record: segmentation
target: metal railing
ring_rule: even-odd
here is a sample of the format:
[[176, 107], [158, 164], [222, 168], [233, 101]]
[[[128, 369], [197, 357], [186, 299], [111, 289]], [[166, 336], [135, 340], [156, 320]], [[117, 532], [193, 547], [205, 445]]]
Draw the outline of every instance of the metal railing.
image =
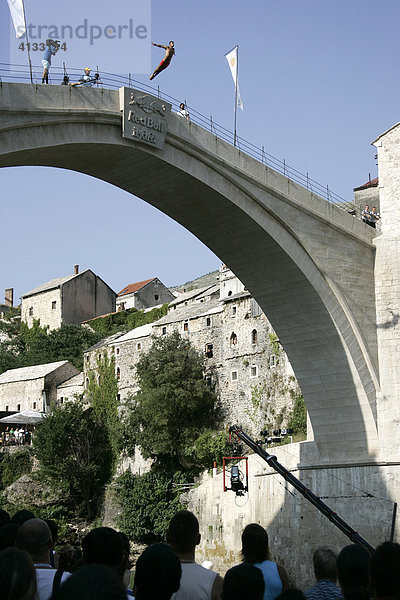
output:
[[[323, 185], [311, 178], [308, 173], [304, 174], [288, 164], [285, 159], [281, 160], [266, 152], [264, 146], [260, 148], [254, 144], [237, 135], [236, 136], [236, 146], [238, 150], [254, 158], [263, 164], [302, 186], [330, 203], [360, 219], [360, 209], [354, 202], [347, 201], [342, 197], [331, 190], [328, 185]], [[178, 110], [181, 101], [155, 87], [134, 79], [130, 74], [125, 76], [107, 72], [101, 72], [102, 87], [110, 89], [118, 89], [123, 86], [136, 88], [157, 96], [171, 103], [174, 110]], [[190, 120], [212, 133], [220, 139], [234, 146], [234, 133], [215, 122], [212, 116], [207, 117], [188, 104]], [[27, 65], [0, 63], [0, 86], [3, 81], [10, 82], [30, 83], [30, 74]], [[49, 81], [53, 84], [61, 84], [66, 70], [58, 67], [52, 67], [49, 73]], [[43, 67], [35, 65], [32, 70], [34, 84], [41, 84]], [[82, 69], [68, 68], [68, 75], [71, 81], [78, 80], [83, 74]]]

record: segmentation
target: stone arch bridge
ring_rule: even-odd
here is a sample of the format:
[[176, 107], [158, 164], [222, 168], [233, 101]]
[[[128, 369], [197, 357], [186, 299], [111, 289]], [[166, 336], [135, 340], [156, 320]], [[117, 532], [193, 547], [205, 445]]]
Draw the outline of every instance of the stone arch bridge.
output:
[[344, 211], [236, 149], [192, 122], [171, 113], [164, 147], [159, 149], [122, 137], [119, 91], [4, 83], [0, 86], [0, 167], [39, 165], [75, 170], [109, 182], [145, 200], [187, 228], [222, 259], [243, 282], [267, 314], [289, 357], [304, 395], [314, 435], [304, 446], [303, 452], [307, 459], [322, 464], [334, 459], [343, 463], [378, 459], [381, 451], [379, 413], [380, 397], [374, 271], [375, 249], [374, 230]]

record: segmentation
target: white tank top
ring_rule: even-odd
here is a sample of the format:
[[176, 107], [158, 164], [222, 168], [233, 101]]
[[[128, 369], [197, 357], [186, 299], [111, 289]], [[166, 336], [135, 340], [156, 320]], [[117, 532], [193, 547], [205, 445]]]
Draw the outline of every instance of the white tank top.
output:
[[182, 571], [180, 586], [179, 590], [171, 596], [171, 600], [211, 600], [211, 592], [217, 573], [207, 569], [196, 563], [181, 563]]

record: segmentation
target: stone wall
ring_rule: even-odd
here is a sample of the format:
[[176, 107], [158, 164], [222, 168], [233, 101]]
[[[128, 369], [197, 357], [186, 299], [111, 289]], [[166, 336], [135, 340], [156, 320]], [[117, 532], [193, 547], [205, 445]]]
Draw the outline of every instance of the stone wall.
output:
[[[328, 544], [337, 551], [352, 542], [336, 528], [315, 508], [277, 474], [258, 456], [252, 454], [249, 458], [249, 493], [242, 497], [236, 497], [232, 491], [223, 492], [223, 476], [220, 468], [215, 477], [205, 473], [199, 485], [182, 498], [189, 509], [199, 517], [202, 540], [196, 554], [197, 563], [207, 559], [214, 563], [214, 569], [222, 573], [235, 564], [240, 563], [241, 533], [246, 525], [253, 522], [259, 523], [268, 530], [272, 558], [284, 566], [288, 572], [291, 584], [304, 590], [314, 584], [312, 554], [318, 546]], [[386, 466], [370, 465], [348, 466], [335, 465], [318, 469], [304, 464], [299, 470], [300, 444], [291, 444], [269, 450], [297, 477], [345, 520], [371, 544], [375, 546], [389, 539], [394, 499], [399, 495], [399, 465]], [[239, 466], [244, 473], [243, 460]]]
[[50, 329], [56, 329], [60, 327], [62, 323], [61, 288], [54, 288], [54, 289], [21, 299], [21, 318], [23, 322], [27, 323], [28, 327], [33, 327], [33, 321], [39, 319], [41, 327], [49, 326]]

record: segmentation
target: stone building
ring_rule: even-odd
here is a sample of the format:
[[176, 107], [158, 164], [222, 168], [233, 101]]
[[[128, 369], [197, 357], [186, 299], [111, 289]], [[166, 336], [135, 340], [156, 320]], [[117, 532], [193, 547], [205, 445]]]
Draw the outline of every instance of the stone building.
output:
[[83, 372], [78, 373], [57, 386], [57, 405], [61, 405], [66, 402], [75, 400], [77, 396], [82, 396], [84, 392]]
[[226, 423], [237, 422], [257, 436], [261, 428], [274, 429], [286, 424], [294, 403], [294, 399], [300, 391], [289, 362], [264, 313], [242, 284], [227, 267], [221, 266], [219, 283], [184, 293], [170, 303], [168, 314], [152, 324], [136, 328], [124, 335], [114, 335], [89, 349], [85, 355], [84, 365], [86, 382], [90, 370], [96, 370], [97, 357], [103, 353], [115, 357], [116, 375], [119, 381], [119, 395], [122, 404], [138, 390], [135, 375], [135, 365], [141, 354], [149, 349], [152, 343], [152, 336], [162, 336], [178, 331], [183, 338], [187, 337], [193, 345], [205, 358], [205, 376], [208, 382], [216, 388], [221, 404]]
[[141, 310], [153, 307], [170, 302], [174, 299], [174, 295], [169, 290], [158, 278], [155, 277], [150, 279], [130, 284], [124, 288], [118, 293], [116, 302], [117, 310], [125, 310], [130, 308], [134, 308]]
[[51, 363], [9, 370], [0, 375], [0, 411], [21, 411], [29, 409], [46, 412], [57, 400], [57, 386], [68, 380], [80, 372], [72, 364], [67, 361], [59, 361]]
[[370, 177], [369, 181], [362, 185], [353, 189], [354, 195], [354, 202], [359, 210], [359, 215], [364, 208], [368, 204], [371, 210], [374, 205], [376, 208], [378, 213], [380, 213], [379, 188], [379, 180], [377, 176], [376, 178], [372, 179]]
[[65, 277], [52, 280], [24, 294], [21, 298], [21, 318], [31, 328], [34, 320], [39, 320], [42, 327], [47, 326], [51, 329], [57, 329], [63, 324], [79, 324], [83, 321], [101, 315], [115, 311], [116, 294], [103, 280], [89, 269], [79, 273], [78, 265], [74, 266], [74, 274]]

